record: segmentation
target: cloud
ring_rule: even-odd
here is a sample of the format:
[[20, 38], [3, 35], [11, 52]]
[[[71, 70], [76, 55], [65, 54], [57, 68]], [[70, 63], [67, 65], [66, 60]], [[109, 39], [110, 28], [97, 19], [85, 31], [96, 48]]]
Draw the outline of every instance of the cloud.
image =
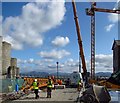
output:
[[114, 24], [110, 24], [106, 26], [105, 29], [107, 32], [111, 31], [111, 29], [116, 25]]
[[[48, 61], [50, 60], [46, 61], [46, 59], [38, 60], [30, 58], [31, 59], [24, 60], [18, 59], [18, 66], [20, 67], [20, 71], [23, 72], [25, 72], [28, 71], [26, 72], [35, 71], [33, 70], [38, 71], [53, 72], [56, 72], [56, 68], [57, 66], [56, 61]], [[67, 60], [66, 60], [63, 64], [60, 60], [58, 66], [59, 72], [73, 73], [71, 72], [76, 71], [78, 70], [78, 61], [74, 60], [71, 58]]]
[[70, 41], [68, 37], [65, 37], [57, 36], [52, 42], [53, 45], [61, 47], [62, 46], [66, 46]]
[[[113, 70], [113, 55], [111, 54], [99, 54], [95, 56], [95, 70], [96, 74], [98, 72], [112, 72]], [[89, 60], [86, 61], [87, 70], [90, 72], [91, 72], [91, 61]]]
[[68, 62], [65, 62], [65, 65], [71, 67], [78, 67], [78, 61], [76, 61], [71, 58], [66, 61]]
[[61, 50], [57, 51], [58, 50], [53, 50], [49, 52], [43, 51], [42, 51], [38, 53], [42, 58], [55, 59], [60, 59], [65, 57], [66, 56], [70, 55], [70, 52], [69, 52], [65, 50]]
[[[21, 71], [29, 71], [27, 68], [30, 68], [30, 71], [36, 70], [35, 71], [55, 72], [56, 70], [56, 57], [55, 58], [53, 54], [52, 56], [51, 54], [52, 50], [51, 52], [45, 52], [45, 55], [43, 55], [43, 59], [38, 60], [36, 59], [31, 58], [27, 60], [24, 60], [18, 59], [18, 65], [21, 69]], [[103, 54], [99, 54], [95, 56], [95, 70], [96, 74], [98, 72], [112, 72], [113, 70], [113, 58], [112, 54], [107, 55]], [[58, 63], [59, 68], [59, 72], [73, 73], [71, 72], [75, 71], [78, 71], [79, 67], [79, 61], [77, 60], [71, 59], [73, 58], [69, 58], [65, 61], [60, 61], [59, 59], [59, 65]], [[87, 71], [90, 72], [91, 72], [91, 68], [90, 65], [91, 64], [90, 60], [88, 60], [86, 61]], [[60, 51], [55, 51], [59, 54]], [[81, 71], [83, 71], [82, 68]], [[57, 58], [59, 57], [58, 55]], [[63, 57], [65, 57], [64, 55]], [[55, 55], [56, 56], [57, 54]], [[48, 56], [49, 55], [51, 56]], [[52, 59], [49, 59], [50, 58]]]
[[38, 60], [31, 58], [30, 58], [26, 60], [18, 59], [17, 62], [20, 66], [20, 63], [22, 65], [26, 65], [24, 64], [28, 65], [32, 65], [31, 64], [35, 65], [39, 65], [40, 66], [44, 64], [53, 62], [53, 60], [51, 59], [46, 59]]
[[[107, 72], [112, 72], [113, 66], [113, 55], [111, 54], [107, 55], [103, 54], [98, 54], [100, 55], [96, 55], [95, 58], [96, 62], [95, 63], [96, 68], [96, 72], [101, 72], [99, 71]], [[110, 71], [108, 71], [108, 70], [109, 70]]]
[[33, 57], [32, 59], [31, 57], [28, 61], [28, 63], [33, 63], [34, 61]]
[[[109, 15], [108, 13], [108, 18], [110, 22], [114, 23], [118, 23], [116, 22], [120, 21], [120, 17], [119, 19], [120, 14], [110, 13]], [[116, 3], [114, 8], [112, 9], [114, 10], [118, 10], [119, 9], [120, 11], [120, 0], [118, 0]], [[119, 16], [118, 17], [118, 15], [119, 15]]]
[[[119, 19], [120, 21], [120, 19], [118, 15], [118, 14], [112, 14], [114, 13], [108, 15], [108, 17], [109, 21], [113, 23], [117, 23], [118, 21]], [[119, 14], [119, 15], [120, 15], [120, 14]]]
[[113, 58], [112, 54], [107, 55], [103, 54], [100, 54], [95, 56], [96, 62], [103, 63], [107, 64], [112, 63], [112, 56]]
[[28, 3], [22, 7], [22, 11], [21, 15], [13, 17], [12, 16], [5, 18], [5, 20], [3, 22], [3, 32], [4, 40], [10, 42], [12, 45], [13, 49], [23, 49], [24, 47], [24, 45], [29, 45], [34, 47], [41, 46], [43, 44], [43, 40], [44, 36], [43, 33], [62, 24], [66, 10], [65, 7], [65, 2], [59, 2], [59, 3], [56, 1], [53, 2], [50, 0], [51, 2], [36, 2]]

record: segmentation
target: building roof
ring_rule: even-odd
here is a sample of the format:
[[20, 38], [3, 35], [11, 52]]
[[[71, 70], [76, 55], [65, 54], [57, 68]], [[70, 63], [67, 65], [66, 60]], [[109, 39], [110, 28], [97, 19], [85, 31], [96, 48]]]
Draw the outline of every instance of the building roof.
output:
[[113, 51], [116, 46], [120, 46], [120, 40], [114, 40], [113, 47], [112, 45], [112, 49]]

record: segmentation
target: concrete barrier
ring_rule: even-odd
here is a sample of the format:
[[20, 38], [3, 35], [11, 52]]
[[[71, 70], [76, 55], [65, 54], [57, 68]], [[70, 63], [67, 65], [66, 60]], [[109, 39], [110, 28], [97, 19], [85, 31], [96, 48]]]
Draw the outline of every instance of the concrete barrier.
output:
[[54, 88], [57, 89], [64, 89], [65, 87], [65, 85], [54, 85]]

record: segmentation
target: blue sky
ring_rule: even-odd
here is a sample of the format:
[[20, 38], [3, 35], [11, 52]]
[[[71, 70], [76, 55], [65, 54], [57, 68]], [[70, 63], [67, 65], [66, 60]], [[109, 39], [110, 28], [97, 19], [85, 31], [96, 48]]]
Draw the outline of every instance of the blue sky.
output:
[[[78, 53], [79, 51], [75, 25], [72, 6], [71, 2], [63, 2], [59, 3], [54, 1], [55, 2], [41, 2], [37, 3], [31, 2], [33, 3], [25, 2], [2, 2], [2, 25], [3, 23], [2, 34], [4, 40], [10, 42], [12, 46], [11, 56], [18, 59], [18, 66], [20, 67], [20, 71], [23, 72], [34, 71], [32, 70], [39, 71], [56, 72], [56, 61], [59, 61], [59, 72], [70, 72], [78, 70], [78, 58], [79, 60]], [[118, 39], [118, 16], [116, 15], [105, 13], [96, 13], [96, 72], [104, 71], [108, 71], [112, 72], [112, 50], [111, 50], [114, 39]], [[81, 32], [81, 33], [86, 61], [88, 71], [90, 71], [90, 17], [86, 15], [85, 9], [90, 7], [90, 2], [76, 2], [77, 10]], [[97, 2], [97, 7], [113, 9], [117, 2]]]

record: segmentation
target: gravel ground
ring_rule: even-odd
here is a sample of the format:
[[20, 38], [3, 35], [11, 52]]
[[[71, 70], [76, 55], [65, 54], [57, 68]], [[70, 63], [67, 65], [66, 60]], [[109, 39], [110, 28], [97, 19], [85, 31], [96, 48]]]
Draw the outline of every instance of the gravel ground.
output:
[[66, 88], [64, 89], [60, 89], [52, 90], [52, 98], [46, 98], [47, 94], [46, 91], [40, 91], [39, 96], [40, 96], [39, 99], [35, 99], [35, 95], [36, 94], [32, 93], [27, 96], [25, 96], [23, 97], [18, 100], [14, 100], [14, 102], [19, 102], [17, 101], [21, 102], [28, 101], [29, 102], [42, 101], [44, 101], [42, 102], [47, 101], [47, 103], [49, 102], [58, 101], [57, 103], [59, 102], [63, 102], [61, 103], [66, 102], [64, 103], [68, 102], [71, 103], [75, 101], [76, 101], [77, 97], [78, 97], [78, 93], [76, 88]]
[[[76, 88], [67, 88], [63, 89], [57, 89], [52, 91], [52, 98], [46, 98], [47, 95], [46, 90], [40, 91], [39, 96], [40, 96], [39, 99], [35, 99], [35, 94], [34, 93], [30, 93], [29, 95], [24, 96], [17, 100], [9, 101], [1, 102], [4, 103], [75, 103], [77, 99], [79, 93], [78, 93]], [[112, 101], [109, 103], [120, 103], [118, 100], [118, 102], [116, 101]]]

